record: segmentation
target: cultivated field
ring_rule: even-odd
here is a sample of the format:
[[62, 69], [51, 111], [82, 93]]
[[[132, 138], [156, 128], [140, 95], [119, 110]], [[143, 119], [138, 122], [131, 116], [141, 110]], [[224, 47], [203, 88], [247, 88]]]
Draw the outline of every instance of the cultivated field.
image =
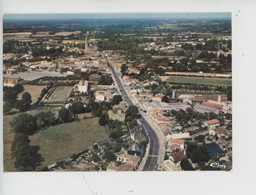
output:
[[174, 83], [187, 84], [194, 84], [211, 85], [230, 85], [232, 84], [232, 80], [230, 79], [223, 79], [215, 78], [217, 79], [200, 78], [184, 77], [175, 77], [173, 76], [166, 79], [166, 82]]
[[66, 99], [69, 97], [73, 87], [71, 86], [61, 86], [57, 87], [53, 93], [49, 98], [49, 99], [44, 101], [44, 103], [65, 103]]
[[18, 94], [18, 98], [19, 100], [22, 99], [22, 94], [25, 92], [31, 93], [30, 94], [32, 98], [32, 104], [36, 102], [37, 102], [37, 101], [40, 96], [42, 89], [48, 87], [45, 85], [46, 86], [42, 85], [24, 85], [23, 88], [24, 86], [24, 91], [22, 93]]
[[93, 118], [89, 119], [84, 119], [78, 122], [74, 122], [62, 124], [56, 126], [50, 127], [37, 133], [30, 137], [31, 141], [31, 145], [39, 145], [40, 147], [39, 153], [43, 156], [45, 160], [42, 164], [42, 166], [47, 166], [56, 162], [62, 160], [69, 158], [73, 154], [78, 153], [90, 147], [99, 140], [107, 138], [107, 133], [105, 127], [99, 126], [98, 122], [98, 118]]

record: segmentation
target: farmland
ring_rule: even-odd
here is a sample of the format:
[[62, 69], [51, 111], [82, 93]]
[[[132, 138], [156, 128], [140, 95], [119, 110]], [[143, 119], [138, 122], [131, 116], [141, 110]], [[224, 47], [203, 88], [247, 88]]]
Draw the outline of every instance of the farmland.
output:
[[172, 76], [167, 79], [166, 82], [172, 83], [187, 84], [194, 84], [211, 85], [226, 85], [230, 86], [232, 84], [232, 80], [230, 79], [216, 79], [200, 78], [184, 77], [178, 77]]
[[24, 85], [23, 88], [24, 86], [24, 91], [22, 93], [18, 94], [18, 99], [21, 99], [22, 98], [22, 94], [25, 92], [27, 92], [31, 95], [32, 99], [32, 104], [36, 102], [37, 102], [37, 101], [40, 96], [42, 89], [47, 87], [48, 86], [40, 85]]
[[70, 86], [60, 86], [56, 88], [49, 98], [49, 99], [44, 101], [44, 103], [48, 104], [55, 103], [65, 103], [66, 100], [69, 96], [72, 90], [72, 87]]
[[42, 164], [42, 166], [47, 166], [56, 162], [70, 157], [73, 153], [78, 153], [92, 146], [97, 141], [108, 137], [105, 127], [99, 126], [98, 122], [98, 118], [93, 118], [89, 119], [83, 119], [79, 122], [75, 122], [62, 124], [55, 126], [50, 127], [44, 130], [42, 130], [30, 137], [31, 145], [39, 145], [40, 147], [39, 153], [43, 156], [45, 160]]

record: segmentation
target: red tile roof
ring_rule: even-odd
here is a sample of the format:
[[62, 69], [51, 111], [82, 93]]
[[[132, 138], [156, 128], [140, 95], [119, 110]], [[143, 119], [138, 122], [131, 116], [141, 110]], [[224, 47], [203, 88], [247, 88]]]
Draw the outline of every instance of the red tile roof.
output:
[[165, 96], [163, 94], [157, 94], [153, 97], [155, 98], [159, 98], [161, 99]]
[[169, 141], [171, 145], [174, 144], [184, 145], [185, 143], [185, 141], [180, 139], [170, 139]]
[[184, 151], [178, 151], [180, 152], [175, 152], [171, 153], [171, 155], [173, 158], [173, 162], [176, 163], [180, 162], [181, 161], [186, 158], [188, 157], [184, 154]]
[[204, 122], [208, 125], [212, 125], [213, 124], [219, 123], [221, 122], [217, 119], [211, 119], [213, 120], [206, 121]]
[[222, 106], [217, 104], [207, 102], [203, 102], [201, 105], [212, 107], [220, 109], [222, 109]]

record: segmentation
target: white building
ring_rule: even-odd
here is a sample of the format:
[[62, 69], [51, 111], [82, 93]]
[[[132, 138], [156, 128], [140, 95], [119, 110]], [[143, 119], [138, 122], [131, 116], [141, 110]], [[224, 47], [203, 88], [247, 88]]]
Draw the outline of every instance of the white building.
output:
[[75, 92], [76, 90], [80, 92], [81, 93], [87, 93], [88, 91], [88, 81], [81, 80], [78, 85], [77, 83], [74, 87]]

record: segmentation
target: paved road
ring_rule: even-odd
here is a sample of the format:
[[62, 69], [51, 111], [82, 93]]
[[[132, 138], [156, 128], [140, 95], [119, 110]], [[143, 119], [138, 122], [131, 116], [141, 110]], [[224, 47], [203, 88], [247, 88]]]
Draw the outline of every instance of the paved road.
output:
[[[142, 115], [141, 121], [149, 136], [150, 145], [149, 152], [149, 157], [148, 157], [144, 167], [143, 171], [152, 171], [156, 170], [157, 166], [157, 163], [159, 155], [159, 141], [157, 136], [153, 129], [148, 123]], [[120, 90], [124, 99], [128, 104], [129, 105], [134, 105], [133, 103], [127, 94], [127, 93], [118, 76], [113, 67], [109, 64], [114, 76]]]

